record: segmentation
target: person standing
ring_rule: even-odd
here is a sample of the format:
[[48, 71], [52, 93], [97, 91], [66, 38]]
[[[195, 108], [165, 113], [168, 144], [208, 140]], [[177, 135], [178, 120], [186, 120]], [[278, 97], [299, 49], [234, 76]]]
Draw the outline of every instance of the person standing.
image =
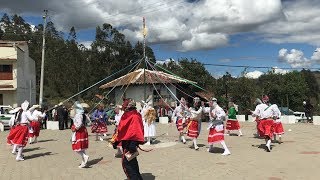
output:
[[64, 108], [61, 103], [60, 103], [57, 108], [56, 111], [57, 115], [57, 119], [59, 122], [59, 130], [64, 130]]
[[228, 107], [229, 105], [228, 115], [228, 119], [226, 125], [227, 123], [226, 128], [228, 132], [226, 133], [229, 134], [230, 134], [230, 131], [234, 130], [238, 130], [239, 133], [238, 136], [242, 136], [243, 135], [241, 129], [240, 130], [240, 125], [238, 121], [236, 115], [237, 115], [236, 104], [235, 106], [234, 102], [229, 102]]
[[313, 107], [311, 103], [310, 104], [310, 100], [306, 100], [308, 101], [304, 101], [303, 103], [306, 119], [307, 117], [307, 122], [310, 123], [314, 122], [313, 121], [312, 113], [313, 109]]
[[156, 113], [155, 109], [149, 106], [149, 107], [144, 108], [143, 111], [146, 111], [143, 114], [144, 133], [144, 137], [145, 137], [147, 141], [146, 145], [150, 145], [151, 143], [151, 139], [156, 136], [156, 129], [155, 125]]
[[99, 104], [98, 108], [93, 112], [91, 118], [93, 122], [93, 124], [91, 128], [92, 132], [92, 133], [96, 133], [96, 141], [98, 141], [98, 137], [100, 141], [103, 141], [102, 135], [105, 136], [108, 131], [107, 129], [107, 125], [106, 123], [108, 118], [106, 113], [104, 109], [104, 105], [103, 104]]
[[72, 117], [73, 123], [73, 124], [71, 128], [72, 134], [71, 140], [72, 144], [72, 150], [76, 152], [81, 156], [82, 160], [81, 164], [80, 164], [79, 168], [83, 168], [87, 166], [87, 164], [89, 157], [86, 153], [86, 149], [87, 150], [89, 146], [88, 133], [86, 127], [84, 126], [86, 118], [84, 114], [84, 112], [83, 108], [80, 103], [76, 101], [73, 106], [72, 114], [71, 112], [70, 115], [71, 119]]
[[140, 173], [137, 157], [139, 153], [137, 149], [139, 145], [144, 143], [144, 134], [142, 118], [141, 114], [136, 110], [135, 103], [132, 99], [125, 99], [122, 106], [124, 113], [121, 118], [117, 131], [115, 140], [113, 144], [113, 148], [116, 149], [118, 144], [121, 143], [122, 145], [124, 155], [122, 157], [122, 166], [125, 173], [128, 179], [137, 180], [141, 180], [143, 179]]
[[64, 122], [63, 127], [64, 125], [64, 129], [68, 129], [69, 128], [68, 124], [69, 118], [69, 112], [67, 108], [65, 107], [67, 106], [63, 106], [63, 111], [64, 109], [63, 113], [63, 117], [64, 121], [63, 119]]

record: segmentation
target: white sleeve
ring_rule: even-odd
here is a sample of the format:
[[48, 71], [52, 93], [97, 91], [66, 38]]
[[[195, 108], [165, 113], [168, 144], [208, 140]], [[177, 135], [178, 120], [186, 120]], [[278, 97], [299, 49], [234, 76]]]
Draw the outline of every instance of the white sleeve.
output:
[[37, 120], [37, 118], [33, 117], [30, 111], [27, 111], [26, 114], [28, 120], [30, 121]]
[[212, 108], [209, 107], [203, 107], [203, 112], [206, 113], [210, 113], [210, 109]]
[[9, 121], [9, 125], [11, 128], [14, 124], [15, 119], [15, 115], [11, 117]]

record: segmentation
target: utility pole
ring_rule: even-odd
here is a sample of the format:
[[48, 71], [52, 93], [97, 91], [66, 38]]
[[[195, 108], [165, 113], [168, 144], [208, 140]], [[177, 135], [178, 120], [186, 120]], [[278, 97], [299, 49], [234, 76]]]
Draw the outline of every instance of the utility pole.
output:
[[48, 10], [44, 10], [43, 21], [44, 19], [43, 30], [43, 36], [42, 53], [41, 69], [40, 84], [40, 88], [39, 101], [39, 105], [42, 106], [43, 100], [43, 89], [44, 73], [44, 64], [45, 48], [45, 40], [46, 24], [46, 20], [48, 12]]
[[147, 64], [146, 60], [147, 62], [146, 52], [145, 47], [146, 49], [146, 36], [147, 34], [145, 21], [145, 17], [143, 17], [143, 36], [144, 40], [143, 45], [143, 50], [144, 66], [144, 101], [146, 101], [146, 72], [145, 74], [146, 68], [146, 62]]

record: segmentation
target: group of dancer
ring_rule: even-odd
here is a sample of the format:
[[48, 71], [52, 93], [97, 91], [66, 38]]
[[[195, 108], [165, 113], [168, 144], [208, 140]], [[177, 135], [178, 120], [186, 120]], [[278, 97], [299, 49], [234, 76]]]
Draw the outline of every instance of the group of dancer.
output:
[[[207, 129], [209, 131], [207, 140], [209, 147], [207, 151], [212, 153], [214, 144], [221, 144], [224, 150], [222, 154], [223, 156], [230, 155], [231, 153], [226, 144], [224, 138], [225, 135], [229, 135], [231, 131], [238, 131], [238, 137], [243, 135], [237, 118], [238, 106], [234, 102], [230, 101], [228, 105], [228, 109], [227, 114], [219, 105], [216, 98], [213, 97], [208, 103], [209, 107], [205, 107], [204, 103], [196, 96], [193, 100], [193, 107], [188, 107], [185, 99], [181, 98], [178, 105], [173, 112], [172, 117], [172, 122], [175, 122], [179, 135], [179, 140], [184, 144], [186, 143], [185, 134], [192, 139], [194, 149], [198, 151], [197, 139], [201, 131], [202, 113], [208, 113], [209, 117], [209, 125]], [[257, 127], [257, 132], [258, 136], [266, 139], [266, 149], [269, 153], [271, 150], [272, 137], [276, 142], [276, 135], [280, 136], [278, 142], [281, 143], [281, 135], [285, 133], [280, 119], [281, 115], [281, 112], [276, 104], [270, 104], [268, 96], [264, 95], [262, 101], [258, 99], [255, 111], [251, 111], [252, 116], [256, 117]], [[228, 132], [225, 134], [225, 130]]]
[[284, 134], [284, 130], [280, 119], [281, 117], [281, 113], [277, 105], [276, 104], [272, 104], [269, 102], [269, 98], [266, 94], [262, 97], [262, 101], [258, 98], [255, 103], [257, 104], [255, 111], [251, 111], [252, 115], [253, 116], [257, 118], [255, 120], [257, 124], [257, 137], [265, 138], [267, 151], [270, 152], [271, 150], [271, 144], [273, 137], [275, 142], [277, 134], [279, 137], [278, 143], [281, 144], [282, 142], [281, 135]]
[[7, 144], [12, 145], [12, 154], [16, 154], [16, 160], [19, 161], [23, 161], [24, 157], [22, 153], [24, 148], [27, 144], [28, 142], [28, 138], [30, 144], [35, 143], [37, 143], [37, 140], [40, 133], [41, 126], [41, 122], [45, 117], [46, 110], [40, 111], [39, 106], [35, 105], [30, 108], [29, 107], [29, 103], [28, 101], [24, 101], [21, 105], [21, 107], [18, 107], [11, 111], [10, 113], [15, 115], [10, 119], [9, 123], [10, 127], [10, 132], [8, 136], [7, 137]]
[[[207, 129], [209, 130], [208, 141], [209, 149], [208, 147], [208, 152], [212, 152], [214, 144], [220, 143], [223, 147], [224, 151], [222, 155], [226, 156], [231, 154], [224, 140], [224, 121], [227, 117], [225, 112], [218, 104], [216, 98], [212, 98], [209, 102], [209, 107], [205, 107], [197, 96], [193, 101], [193, 107], [188, 107], [185, 99], [181, 98], [179, 106], [177, 106], [173, 112], [172, 117], [173, 122], [175, 122], [179, 133], [179, 140], [185, 144], [186, 140], [184, 136], [185, 130], [188, 137], [192, 138], [193, 142], [193, 146], [195, 150], [198, 150], [199, 148], [197, 144], [197, 139], [201, 131], [201, 127], [202, 115], [204, 113], [208, 113], [210, 121]], [[240, 134], [238, 135], [242, 135], [238, 121], [234, 117], [233, 111], [232, 111], [227, 122], [227, 130], [231, 131], [232, 130], [239, 130]], [[230, 104], [233, 109], [235, 104]]]
[[[145, 102], [141, 111], [137, 111], [134, 100], [130, 99], [124, 99], [122, 106], [116, 106], [114, 120], [116, 127], [113, 135], [111, 141], [113, 148], [118, 150], [115, 156], [122, 156], [122, 165], [125, 173], [129, 179], [142, 179], [139, 169], [137, 158], [139, 154], [138, 149], [142, 150], [139, 145], [144, 144], [148, 145], [152, 144], [152, 138], [156, 136], [156, 129], [155, 125], [156, 115], [156, 111], [152, 106], [152, 102]], [[230, 155], [231, 153], [226, 144], [224, 136], [229, 135], [232, 130], [238, 130], [238, 136], [243, 136], [237, 117], [237, 105], [230, 101], [227, 114], [219, 105], [216, 98], [212, 98], [208, 103], [208, 107], [197, 97], [194, 98], [192, 107], [188, 107], [185, 99], [181, 98], [178, 105], [173, 112], [172, 117], [179, 133], [179, 140], [186, 145], [185, 133], [192, 139], [194, 149], [199, 150], [197, 139], [201, 131], [201, 122], [203, 117], [203, 113], [208, 113], [209, 117], [209, 124], [207, 128], [209, 131], [207, 140], [209, 145], [208, 152], [212, 152], [214, 144], [221, 144], [224, 150], [222, 154], [224, 156]], [[40, 122], [45, 117], [46, 111], [40, 111], [38, 106], [33, 106], [30, 108], [29, 103], [26, 101], [21, 104], [21, 107], [15, 108], [12, 112], [16, 114], [10, 121], [11, 130], [7, 138], [7, 143], [12, 145], [12, 154], [16, 154], [16, 161], [24, 161], [23, 149], [27, 144], [29, 138], [29, 143], [36, 143], [40, 132]], [[266, 142], [267, 151], [271, 152], [271, 141], [273, 137], [279, 136], [279, 142], [281, 143], [281, 136], [284, 132], [280, 119], [281, 114], [276, 104], [270, 104], [268, 96], [263, 96], [262, 101], [256, 100], [257, 105], [255, 111], [251, 111], [252, 116], [256, 117], [258, 136], [265, 138]], [[89, 158], [86, 152], [89, 146], [88, 132], [86, 126], [86, 121], [88, 118], [81, 104], [77, 100], [73, 105], [70, 112], [70, 118], [73, 120], [71, 142], [72, 150], [81, 156], [81, 162], [78, 168], [83, 168], [87, 166]], [[101, 104], [91, 117], [93, 121], [92, 132], [97, 134], [96, 139], [101, 140], [103, 135], [107, 132], [106, 115]], [[225, 128], [227, 132], [225, 135]]]

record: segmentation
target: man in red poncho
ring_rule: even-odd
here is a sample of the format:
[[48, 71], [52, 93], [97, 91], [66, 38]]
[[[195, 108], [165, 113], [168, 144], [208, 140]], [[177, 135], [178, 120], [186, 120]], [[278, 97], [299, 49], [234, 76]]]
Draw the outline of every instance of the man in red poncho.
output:
[[122, 165], [125, 173], [128, 179], [135, 180], [141, 180], [143, 179], [140, 173], [137, 158], [136, 158], [139, 154], [137, 150], [138, 145], [144, 143], [144, 132], [142, 118], [140, 113], [136, 110], [135, 103], [132, 99], [125, 99], [123, 103], [122, 108], [124, 110], [124, 114], [122, 116], [117, 130], [117, 134], [113, 146], [116, 150], [118, 144], [121, 142], [123, 150]]

